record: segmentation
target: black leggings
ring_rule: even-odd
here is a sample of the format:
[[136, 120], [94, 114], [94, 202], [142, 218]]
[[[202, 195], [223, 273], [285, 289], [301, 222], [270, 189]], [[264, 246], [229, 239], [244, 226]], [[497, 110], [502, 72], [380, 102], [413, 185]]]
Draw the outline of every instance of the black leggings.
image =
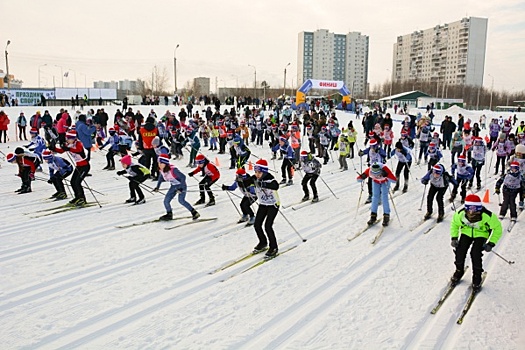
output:
[[[277, 242], [273, 228], [273, 223], [277, 214], [279, 210], [279, 207], [273, 206], [263, 205], [259, 204], [255, 219], [254, 228], [257, 234], [259, 241], [259, 245], [266, 245], [269, 240], [269, 248], [271, 249], [278, 248]], [[264, 231], [263, 230], [262, 225], [265, 220]], [[266, 230], [266, 236], [264, 233]]]
[[71, 186], [73, 189], [76, 200], [81, 198], [85, 200], [85, 196], [84, 191], [82, 186], [82, 182], [88, 173], [90, 169], [90, 165], [88, 164], [84, 166], [77, 166], [73, 173], [71, 181]]
[[309, 195], [309, 191], [307, 185], [309, 181], [312, 188], [313, 196], [316, 197], [318, 196], [317, 188], [315, 183], [319, 175], [312, 173], [305, 173], [305, 174], [302, 181], [302, 188], [305, 195]]

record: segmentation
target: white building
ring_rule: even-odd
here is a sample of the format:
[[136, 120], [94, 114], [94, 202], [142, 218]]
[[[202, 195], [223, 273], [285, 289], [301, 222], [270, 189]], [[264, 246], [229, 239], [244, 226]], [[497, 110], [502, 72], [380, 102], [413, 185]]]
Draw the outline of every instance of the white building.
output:
[[97, 81], [92, 84], [94, 84], [94, 88], [105, 89], [118, 89], [118, 83], [114, 81], [107, 82], [101, 81]]
[[119, 81], [118, 85], [118, 89], [130, 92], [137, 92], [138, 90], [139, 85], [137, 81], [132, 81], [125, 79], [127, 80], [123, 80]]
[[368, 77], [368, 63], [369, 37], [358, 32], [351, 32], [347, 34], [338, 34], [332, 33], [325, 29], [321, 29], [314, 32], [300, 32], [298, 38], [298, 86], [308, 79], [320, 79], [344, 81], [354, 97], [365, 97]]
[[392, 77], [393, 81], [426, 81], [449, 84], [468, 85], [479, 86], [483, 84], [488, 19], [484, 18], [468, 17], [456, 22], [436, 26], [429, 29], [417, 31], [407, 35], [399, 36], [394, 46]]

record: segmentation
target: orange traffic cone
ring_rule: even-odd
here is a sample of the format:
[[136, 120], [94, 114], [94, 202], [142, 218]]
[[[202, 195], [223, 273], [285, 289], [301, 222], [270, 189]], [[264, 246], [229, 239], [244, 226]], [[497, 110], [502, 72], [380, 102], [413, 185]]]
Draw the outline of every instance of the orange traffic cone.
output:
[[248, 170], [253, 170], [253, 166], [251, 161], [249, 161], [248, 166]]
[[215, 165], [218, 167], [220, 167], [220, 164], [217, 156], [215, 160]]
[[489, 195], [489, 189], [486, 189], [486, 191], [482, 201], [484, 202], [482, 203], [488, 203], [490, 202]]

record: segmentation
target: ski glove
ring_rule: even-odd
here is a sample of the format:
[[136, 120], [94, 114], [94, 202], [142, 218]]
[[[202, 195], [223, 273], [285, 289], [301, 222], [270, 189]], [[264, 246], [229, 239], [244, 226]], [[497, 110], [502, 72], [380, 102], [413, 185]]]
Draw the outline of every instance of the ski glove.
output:
[[153, 192], [159, 192], [159, 188], [157, 187], [153, 189]]
[[483, 244], [483, 249], [487, 252], [491, 252], [493, 247], [495, 246], [495, 244], [491, 242], [490, 242]]
[[126, 170], [120, 170], [122, 171], [118, 171], [117, 174], [118, 175], [120, 176], [125, 174], [126, 172]]
[[451, 242], [451, 246], [454, 248], [457, 248], [459, 246], [459, 242], [457, 238], [452, 238]]
[[500, 194], [500, 189], [498, 188], [495, 189], [495, 194]]
[[227, 186], [223, 184], [222, 186], [222, 190], [225, 191], [226, 191], [228, 187]]
[[50, 178], [47, 182], [48, 184], [52, 184], [53, 182]]
[[188, 173], [189, 178], [190, 177], [193, 177], [194, 176], [193, 172], [192, 172]]
[[362, 157], [364, 154], [365, 153], [361, 150], [359, 150], [358, 155], [360, 157]]
[[428, 184], [428, 180], [423, 180], [422, 178], [421, 182], [423, 185], [427, 185]]

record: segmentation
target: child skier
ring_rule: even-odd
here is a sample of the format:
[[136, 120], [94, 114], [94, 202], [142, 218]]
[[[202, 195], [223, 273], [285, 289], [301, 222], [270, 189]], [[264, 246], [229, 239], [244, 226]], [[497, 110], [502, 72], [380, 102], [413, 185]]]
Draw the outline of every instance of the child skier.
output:
[[233, 140], [233, 146], [236, 156], [236, 168], [244, 168], [244, 166], [247, 162], [251, 154], [250, 150], [243, 141], [240, 136], [236, 135]]
[[130, 198], [125, 201], [125, 203], [133, 203], [133, 205], [139, 205], [145, 203], [144, 195], [139, 185], [149, 177], [150, 173], [149, 169], [142, 165], [138, 164], [134, 164], [130, 155], [125, 155], [120, 161], [122, 166], [124, 169], [116, 173], [120, 176], [128, 173], [127, 179], [129, 180]]
[[199, 153], [195, 159], [197, 166], [198, 167], [187, 175], [192, 177], [196, 174], [204, 170], [205, 175], [203, 179], [199, 182], [200, 198], [194, 205], [205, 204], [205, 192], [207, 192], [209, 197], [209, 201], [205, 206], [210, 206], [215, 205], [215, 201], [213, 193], [209, 187], [216, 182], [220, 178], [220, 174], [218, 168], [213, 164], [203, 155]]
[[73, 168], [70, 162], [60, 157], [56, 156], [49, 150], [44, 150], [42, 154], [44, 161], [46, 161], [48, 165], [49, 171], [49, 178], [48, 183], [53, 184], [56, 190], [56, 192], [50, 198], [54, 198], [57, 200], [67, 199], [67, 194], [64, 187], [63, 180], [67, 177], [73, 172]]
[[441, 152], [437, 146], [437, 144], [433, 142], [431, 142], [427, 150], [426, 155], [428, 157], [427, 170], [428, 172], [434, 165], [438, 164], [442, 157], [443, 157]]
[[501, 206], [499, 217], [500, 219], [504, 218], [508, 208], [510, 211], [511, 221], [515, 222], [517, 220], [516, 201], [516, 197], [519, 195], [521, 199], [525, 192], [525, 176], [520, 171], [520, 164], [517, 162], [512, 162], [506, 175], [502, 176], [497, 182], [495, 188], [496, 194], [500, 195], [500, 190], [503, 184], [503, 202]]
[[477, 185], [477, 190], [481, 190], [481, 170], [484, 164], [485, 164], [486, 148], [483, 141], [482, 137], [473, 137], [473, 143], [471, 149], [471, 164], [474, 171], [474, 175], [469, 183], [468, 188], [472, 188], [474, 176], [476, 177]]
[[483, 206], [480, 197], [474, 194], [469, 194], [466, 199], [464, 208], [456, 212], [452, 218], [450, 230], [451, 238], [451, 245], [455, 250], [455, 263], [456, 269], [451, 279], [452, 284], [457, 284], [464, 274], [464, 265], [467, 252], [472, 244], [471, 255], [473, 270], [472, 285], [473, 291], [478, 292], [481, 288], [482, 274], [483, 271], [482, 262], [483, 251], [490, 252], [497, 243], [501, 236], [502, 232], [502, 226], [496, 215]]
[[492, 151], [496, 151], [497, 160], [496, 162], [494, 175], [498, 174], [500, 163], [501, 165], [501, 176], [504, 176], [505, 168], [505, 162], [506, 158], [509, 154], [506, 146], [506, 136], [507, 135], [502, 132], [498, 135], [498, 139], [494, 142], [494, 144], [492, 147]]
[[358, 181], [362, 181], [368, 177], [373, 181], [372, 197], [371, 212], [370, 220], [366, 223], [369, 225], [375, 224], [377, 220], [377, 211], [380, 199], [381, 199], [383, 208], [383, 226], [388, 226], [390, 217], [390, 210], [388, 194], [389, 194], [390, 183], [394, 183], [398, 180], [386, 165], [376, 162], [371, 165], [373, 166], [366, 169], [363, 174], [362, 174], [357, 177]]
[[101, 151], [108, 145], [110, 145], [108, 150], [106, 154], [107, 165], [101, 170], [115, 170], [115, 166], [114, 155], [119, 153], [119, 137], [116, 133], [115, 129], [111, 126], [108, 131], [109, 136], [104, 144], [100, 148]]
[[[178, 193], [178, 202], [188, 210], [192, 215], [193, 220], [199, 219], [200, 215], [185, 199], [187, 191], [186, 177], [175, 166], [170, 164], [170, 156], [166, 154], [161, 154], [158, 158], [159, 171], [162, 176], [162, 180], [166, 181], [170, 183], [170, 187], [164, 198], [164, 205], [166, 210], [166, 214], [160, 217], [159, 220], [164, 221], [173, 220], [173, 211], [170, 202]], [[160, 190], [159, 189], [158, 185], [155, 190], [156, 191]]]
[[256, 202], [257, 197], [255, 191], [255, 186], [254, 179], [246, 173], [246, 172], [242, 167], [236, 170], [236, 175], [235, 182], [229, 186], [222, 184], [222, 191], [233, 191], [238, 188], [239, 188], [243, 195], [240, 205], [242, 216], [237, 223], [247, 222], [247, 225], [253, 225], [255, 221], [255, 215], [251, 207], [252, 204]]
[[302, 187], [304, 194], [302, 201], [306, 201], [309, 200], [309, 196], [308, 183], [309, 182], [312, 189], [313, 195], [312, 203], [319, 202], [318, 194], [315, 182], [320, 175], [322, 165], [312, 154], [306, 151], [302, 151], [300, 159], [302, 169], [305, 174], [302, 181]]
[[[386, 154], [384, 150], [380, 146], [375, 138], [372, 138], [369, 143], [369, 145], [366, 149], [358, 151], [358, 154], [361, 158], [363, 155], [367, 155], [367, 160], [368, 166], [374, 163], [384, 164], [386, 159]], [[373, 179], [369, 178], [368, 183], [368, 193], [369, 195], [365, 203], [370, 203], [372, 200], [372, 180]]]
[[398, 163], [395, 171], [396, 183], [393, 189], [394, 192], [399, 189], [401, 172], [403, 171], [404, 178], [404, 182], [403, 193], [407, 192], [408, 188], [408, 184], [411, 164], [412, 164], [412, 156], [409, 148], [407, 147], [403, 146], [402, 142], [398, 141], [395, 145], [395, 149], [391, 151], [391, 156], [397, 156], [398, 160]]
[[342, 133], [341, 133], [337, 142], [334, 148], [336, 151], [339, 150], [339, 156], [338, 161], [339, 159], [340, 168], [338, 168], [344, 171], [348, 170], [348, 166], [346, 158], [348, 157], [350, 148], [348, 139], [346, 134]]
[[474, 171], [472, 167], [466, 163], [466, 159], [464, 155], [460, 155], [456, 164], [453, 164], [451, 168], [453, 178], [456, 175], [456, 183], [453, 188], [449, 202], [453, 202], [458, 192], [458, 188], [461, 187], [460, 195], [462, 205], [465, 201], [466, 193], [466, 187], [468, 182], [471, 181], [474, 175]]
[[430, 187], [427, 198], [427, 212], [424, 217], [424, 220], [428, 220], [432, 216], [433, 208], [433, 201], [435, 196], [438, 206], [438, 215], [437, 222], [443, 221], [444, 215], [444, 203], [443, 198], [449, 184], [457, 185], [456, 181], [450, 174], [446, 172], [444, 166], [441, 164], [437, 164], [421, 179], [421, 183], [425, 185], [425, 186], [430, 183]]
[[44, 138], [41, 137], [38, 132], [38, 129], [34, 128], [30, 129], [31, 141], [28, 145], [23, 146], [26, 148], [31, 152], [32, 152], [36, 155], [37, 155], [40, 161], [42, 160], [42, 152], [47, 148], [46, 145]]
[[[275, 146], [271, 151], [275, 152], [279, 150], [283, 159], [281, 169], [282, 175], [282, 179], [280, 183], [281, 184], [293, 185], [293, 178], [292, 169], [295, 156], [294, 151], [291, 145], [289, 144], [287, 139], [283, 135], [279, 139], [279, 144]], [[286, 174], [288, 174], [288, 183], [286, 180]]]
[[24, 151], [21, 147], [17, 147], [14, 154], [12, 153], [7, 154], [6, 159], [9, 163], [16, 163], [18, 167], [18, 172], [17, 176], [21, 177], [22, 183], [22, 187], [14, 192], [19, 194], [23, 194], [32, 192], [31, 187], [31, 181], [34, 180], [34, 174], [36, 170], [37, 164], [36, 165], [37, 160], [36, 156], [26, 155]]
[[87, 203], [82, 185], [82, 182], [90, 170], [90, 164], [86, 157], [86, 154], [82, 143], [77, 138], [76, 130], [71, 130], [66, 133], [66, 143], [62, 143], [59, 147], [55, 147], [54, 151], [60, 153], [68, 152], [69, 156], [76, 163], [74, 168], [75, 168], [70, 182], [75, 196], [69, 203], [77, 206], [83, 206]]
[[[269, 258], [275, 257], [278, 253], [278, 247], [277, 242], [273, 228], [273, 223], [279, 210], [280, 202], [278, 192], [279, 184], [275, 179], [268, 171], [268, 162], [264, 159], [259, 159], [256, 163], [254, 168], [255, 174], [252, 178], [254, 179], [259, 204], [255, 219], [254, 226], [256, 232], [259, 240], [258, 244], [254, 248], [254, 253], [258, 253], [264, 251], [269, 244], [269, 248], [265, 255]], [[264, 231], [262, 227], [264, 221]], [[264, 233], [266, 230], [266, 236]]]

